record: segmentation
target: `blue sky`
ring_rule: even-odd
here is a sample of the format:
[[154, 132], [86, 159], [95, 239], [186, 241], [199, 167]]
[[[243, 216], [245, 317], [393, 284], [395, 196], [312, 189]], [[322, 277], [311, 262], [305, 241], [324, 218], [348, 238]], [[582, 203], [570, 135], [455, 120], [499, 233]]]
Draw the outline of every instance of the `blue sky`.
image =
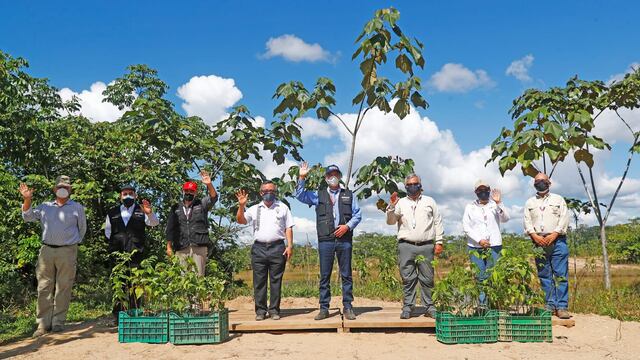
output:
[[[55, 86], [79, 93], [98, 81], [106, 83], [123, 74], [128, 64], [144, 63], [158, 70], [161, 78], [170, 85], [169, 95], [181, 112], [184, 99], [177, 95], [177, 89], [195, 76], [214, 76], [233, 80], [243, 97], [234, 103], [245, 103], [256, 114], [268, 118], [275, 104], [271, 96], [277, 84], [297, 78], [311, 85], [319, 75], [333, 78], [338, 88], [337, 111], [347, 113], [354, 111], [350, 104], [359, 83], [359, 68], [350, 59], [355, 48], [353, 42], [364, 24], [378, 8], [394, 6], [401, 11], [400, 25], [404, 31], [425, 43], [426, 68], [419, 75], [427, 85], [424, 94], [432, 107], [419, 113], [437, 125], [440, 136], [448, 129], [463, 157], [460, 161], [471, 161], [472, 154], [490, 143], [501, 127], [509, 124], [508, 110], [512, 100], [527, 88], [560, 85], [575, 74], [585, 78], [606, 80], [627, 70], [630, 64], [640, 61], [640, 28], [637, 24], [640, 3], [631, 1], [548, 1], [526, 2], [429, 1], [363, 2], [328, 1], [306, 2], [266, 1], [229, 1], [180, 3], [164, 1], [54, 2], [0, 2], [0, 50], [30, 60], [32, 74], [49, 78]], [[307, 44], [319, 44], [326, 60], [293, 62], [284, 56], [264, 57], [267, 41], [289, 33]], [[314, 162], [336, 159], [345, 145], [339, 138], [311, 136], [302, 155]], [[447, 65], [472, 77], [463, 91], [447, 89], [447, 81], [438, 85], [429, 79], [445, 69]], [[504, 183], [492, 174], [487, 176], [515, 193], [513, 203], [523, 202], [526, 179], [519, 176]], [[434, 199], [441, 201], [464, 201], [459, 191], [433, 181]], [[615, 177], [620, 172], [625, 148], [608, 158], [602, 176]], [[514, 61], [526, 59], [531, 54], [530, 63], [519, 79], [505, 72]], [[450, 206], [448, 228], [454, 232], [460, 205]], [[567, 185], [575, 180], [568, 169], [563, 189], [572, 195], [580, 190]], [[439, 177], [437, 169], [425, 164], [426, 177]], [[302, 217], [312, 218], [309, 210], [293, 206]], [[630, 198], [628, 209], [620, 218], [630, 215], [636, 200]], [[412, 155], [419, 158], [428, 163], [429, 153]], [[630, 197], [636, 186], [632, 183], [627, 190]], [[633, 167], [631, 177], [638, 177], [640, 173]], [[467, 177], [485, 176], [477, 171]]]

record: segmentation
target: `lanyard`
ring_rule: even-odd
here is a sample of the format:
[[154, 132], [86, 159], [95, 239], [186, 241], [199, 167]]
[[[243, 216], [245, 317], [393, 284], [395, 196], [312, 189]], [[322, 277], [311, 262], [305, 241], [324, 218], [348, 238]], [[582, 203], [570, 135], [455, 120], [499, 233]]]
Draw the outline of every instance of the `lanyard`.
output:
[[542, 203], [543, 204], [539, 206], [540, 212], [540, 228], [541, 232], [544, 232], [545, 231], [544, 226], [544, 212], [547, 206], [547, 202], [549, 197], [548, 194], [547, 194], [543, 200]]

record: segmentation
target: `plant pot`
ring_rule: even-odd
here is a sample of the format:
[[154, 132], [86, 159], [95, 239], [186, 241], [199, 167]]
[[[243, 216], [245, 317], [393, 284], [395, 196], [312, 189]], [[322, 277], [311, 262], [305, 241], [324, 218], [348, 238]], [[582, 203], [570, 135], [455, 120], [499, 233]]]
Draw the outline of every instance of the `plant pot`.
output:
[[118, 339], [120, 343], [130, 343], [134, 342], [149, 343], [168, 343], [168, 318], [167, 314], [149, 315], [144, 315], [142, 310], [136, 308], [135, 310], [123, 311], [119, 312], [118, 329]]
[[547, 310], [539, 309], [534, 309], [533, 314], [512, 314], [506, 311], [499, 311], [498, 320], [498, 340], [502, 342], [553, 342], [551, 312]]
[[461, 344], [492, 343], [497, 342], [498, 333], [497, 322], [498, 313], [494, 310], [490, 310], [485, 313], [472, 316], [455, 315], [449, 312], [437, 312], [436, 317], [436, 336], [438, 341], [445, 344]]
[[169, 314], [169, 341], [173, 344], [212, 344], [224, 342], [229, 338], [229, 323], [228, 308], [220, 311], [215, 311], [205, 315], [191, 315], [189, 314], [179, 315], [173, 312]]

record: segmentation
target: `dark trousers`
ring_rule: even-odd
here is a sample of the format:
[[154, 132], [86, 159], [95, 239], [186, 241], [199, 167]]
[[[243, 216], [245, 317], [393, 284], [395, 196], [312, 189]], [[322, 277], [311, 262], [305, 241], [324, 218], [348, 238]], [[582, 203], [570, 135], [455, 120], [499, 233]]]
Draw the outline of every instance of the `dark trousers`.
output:
[[342, 285], [343, 306], [346, 310], [352, 308], [353, 294], [352, 267], [352, 243], [349, 241], [322, 241], [318, 243], [320, 270], [319, 299], [320, 309], [328, 309], [331, 300], [330, 281], [335, 257], [337, 256]]
[[[256, 314], [276, 313], [280, 313], [281, 292], [282, 278], [285, 270], [286, 262], [286, 258], [283, 254], [286, 248], [284, 241], [278, 241], [271, 243], [254, 242], [251, 251], [251, 262], [253, 273], [253, 279], [255, 310]], [[267, 279], [269, 282], [269, 286], [270, 299], [269, 306], [267, 309]]]

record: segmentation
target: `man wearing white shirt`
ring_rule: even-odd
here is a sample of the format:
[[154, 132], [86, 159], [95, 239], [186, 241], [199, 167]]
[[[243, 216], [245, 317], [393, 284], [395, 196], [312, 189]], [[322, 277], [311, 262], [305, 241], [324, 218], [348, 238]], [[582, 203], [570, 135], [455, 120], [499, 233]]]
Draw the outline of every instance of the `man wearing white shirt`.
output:
[[[484, 281], [487, 276], [487, 270], [491, 268], [497, 261], [500, 257], [502, 248], [502, 241], [500, 223], [504, 223], [509, 220], [509, 216], [501, 201], [501, 193], [499, 189], [491, 189], [488, 183], [482, 180], [478, 180], [475, 184], [474, 188], [477, 199], [466, 206], [463, 218], [463, 230], [467, 237], [467, 243], [471, 261], [479, 268], [478, 281]], [[486, 298], [484, 293], [480, 293], [480, 300], [481, 304], [486, 304]]]
[[[157, 217], [153, 212], [149, 201], [143, 200], [141, 204], [136, 203], [137, 195], [134, 187], [130, 185], [125, 185], [120, 190], [120, 195], [121, 205], [113, 207], [108, 211], [105, 223], [105, 233], [108, 243], [108, 249], [110, 253], [117, 252], [126, 252], [130, 253], [135, 250], [135, 252], [132, 256], [129, 266], [133, 268], [139, 266], [145, 255], [146, 231], [146, 226], [154, 227], [158, 225], [159, 221]], [[114, 305], [113, 314], [117, 322], [119, 312], [123, 309], [123, 305], [118, 303]], [[136, 308], [138, 304], [132, 296], [129, 301], [129, 309]]]
[[[261, 185], [260, 194], [262, 198], [261, 202], [245, 210], [248, 199], [248, 195], [243, 189], [236, 194], [239, 204], [237, 215], [237, 222], [244, 225], [250, 223], [254, 231], [254, 243], [251, 250], [256, 320], [261, 321], [268, 316], [275, 321], [280, 319], [281, 286], [286, 263], [291, 258], [293, 251], [293, 219], [290, 209], [283, 203], [277, 200], [276, 195], [277, 191], [276, 184], [270, 181], [266, 181]], [[270, 302], [267, 309], [267, 279], [269, 283]]]

